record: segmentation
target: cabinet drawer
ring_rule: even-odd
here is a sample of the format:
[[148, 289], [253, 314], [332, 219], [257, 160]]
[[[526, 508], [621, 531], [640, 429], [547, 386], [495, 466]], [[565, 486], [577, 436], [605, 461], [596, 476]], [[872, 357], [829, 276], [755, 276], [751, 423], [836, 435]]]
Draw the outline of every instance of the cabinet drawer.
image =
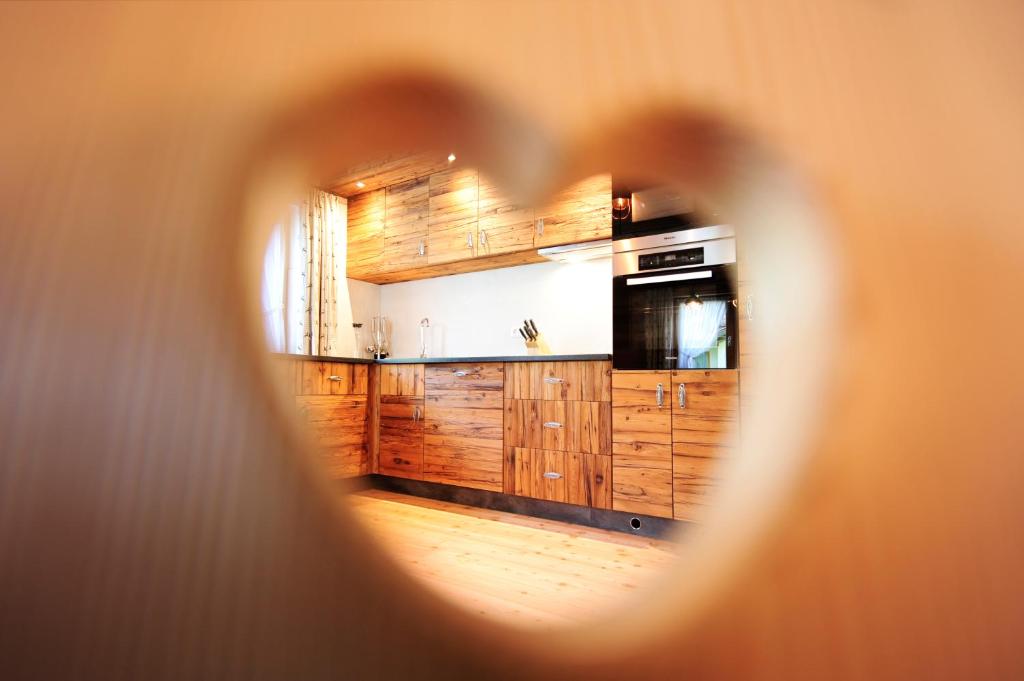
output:
[[380, 474], [418, 479], [422, 477], [424, 423], [422, 398], [382, 396], [380, 404], [379, 446], [378, 465]]
[[427, 394], [438, 391], [465, 390], [488, 391], [496, 391], [500, 401], [502, 395], [504, 378], [504, 366], [500, 363], [468, 363], [466, 364], [449, 364], [427, 365], [425, 371], [425, 384]]
[[565, 452], [539, 449], [509, 448], [510, 469], [514, 476], [514, 494], [534, 498], [599, 508], [611, 508], [611, 460], [609, 456], [576, 452]]
[[429, 423], [424, 435], [423, 458], [423, 479], [428, 481], [500, 492], [503, 487], [503, 452], [500, 439], [495, 441], [488, 441], [473, 437], [441, 434], [430, 428]]
[[369, 365], [307, 360], [297, 361], [296, 395], [367, 395]]
[[367, 398], [363, 396], [300, 396], [295, 398], [297, 407], [305, 421], [310, 435], [317, 447], [328, 476], [335, 478], [350, 477], [369, 473], [369, 460], [366, 443], [367, 429]]
[[385, 396], [403, 396], [422, 397], [424, 393], [424, 372], [425, 366], [421, 364], [383, 364], [379, 366], [380, 386], [380, 395]]
[[717, 473], [723, 463], [722, 459], [690, 456], [673, 456], [673, 517], [680, 520], [699, 521], [704, 519], [714, 492], [718, 486]]
[[673, 514], [673, 474], [671, 468], [649, 468], [624, 465], [617, 455], [613, 459], [613, 510], [671, 518]]
[[611, 453], [611, 407], [609, 403], [530, 400], [505, 400], [505, 442], [507, 446], [590, 453], [607, 455]]
[[526, 362], [508, 363], [505, 367], [505, 397], [511, 399], [526, 399], [584, 401], [611, 401], [611, 371], [610, 362], [600, 361], [563, 361], [561, 362]]

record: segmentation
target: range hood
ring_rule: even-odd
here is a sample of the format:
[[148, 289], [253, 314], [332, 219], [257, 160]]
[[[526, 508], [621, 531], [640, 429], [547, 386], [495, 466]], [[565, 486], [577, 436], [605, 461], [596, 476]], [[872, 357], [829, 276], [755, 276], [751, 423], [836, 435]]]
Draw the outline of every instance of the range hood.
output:
[[537, 254], [555, 262], [572, 263], [612, 256], [612, 239], [606, 239], [597, 241], [586, 242], [538, 249]]

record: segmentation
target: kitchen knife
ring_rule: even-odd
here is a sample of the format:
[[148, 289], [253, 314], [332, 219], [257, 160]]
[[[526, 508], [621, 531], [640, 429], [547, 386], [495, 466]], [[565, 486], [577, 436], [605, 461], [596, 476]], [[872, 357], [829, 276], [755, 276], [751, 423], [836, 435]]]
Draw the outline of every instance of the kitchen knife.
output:
[[539, 337], [539, 331], [536, 325], [532, 319], [529, 319], [528, 321], [533, 334], [535, 338]]
[[529, 340], [533, 341], [537, 338], [533, 333], [529, 324], [527, 320], [524, 320], [524, 329], [529, 337]]
[[531, 340], [524, 330], [523, 328], [518, 328], [519, 332], [523, 338], [527, 341]]

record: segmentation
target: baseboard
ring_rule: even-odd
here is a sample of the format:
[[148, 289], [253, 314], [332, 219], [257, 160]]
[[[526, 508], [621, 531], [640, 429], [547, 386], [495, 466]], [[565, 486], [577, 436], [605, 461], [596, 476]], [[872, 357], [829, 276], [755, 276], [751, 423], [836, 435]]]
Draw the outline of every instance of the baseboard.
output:
[[634, 535], [660, 539], [677, 539], [690, 523], [647, 515], [628, 513], [606, 509], [598, 509], [437, 483], [374, 474], [360, 477], [360, 486], [384, 490], [447, 502], [559, 521]]

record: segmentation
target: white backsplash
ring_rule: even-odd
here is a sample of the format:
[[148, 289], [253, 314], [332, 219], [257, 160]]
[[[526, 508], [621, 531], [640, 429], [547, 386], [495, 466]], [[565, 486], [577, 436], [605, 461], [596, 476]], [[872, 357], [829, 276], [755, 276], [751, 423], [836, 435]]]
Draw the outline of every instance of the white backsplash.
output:
[[[611, 353], [612, 340], [611, 258], [605, 258], [573, 264], [543, 263], [378, 286], [380, 312], [392, 321], [392, 357], [418, 357], [420, 350], [420, 319], [429, 318], [431, 326], [427, 343], [429, 356], [486, 356], [527, 354], [523, 338], [512, 329], [521, 326], [525, 318], [533, 318], [553, 354]], [[355, 310], [358, 298], [364, 310], [373, 309], [373, 292], [360, 282], [349, 282], [354, 321], [367, 323]]]

